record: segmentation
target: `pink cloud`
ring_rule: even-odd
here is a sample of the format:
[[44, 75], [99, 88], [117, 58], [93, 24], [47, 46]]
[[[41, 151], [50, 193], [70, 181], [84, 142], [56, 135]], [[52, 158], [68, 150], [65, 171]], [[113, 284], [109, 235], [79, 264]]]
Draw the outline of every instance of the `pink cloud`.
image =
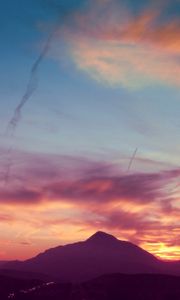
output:
[[7, 214], [2, 214], [1, 212], [0, 217], [0, 223], [5, 222], [10, 222], [14, 220], [14, 219], [11, 215]]
[[84, 39], [75, 39], [72, 43], [72, 48], [71, 53], [74, 61], [78, 68], [79, 69], [86, 72], [89, 76], [98, 81], [111, 86], [116, 86], [120, 85], [127, 88], [134, 89], [140, 88], [142, 87], [159, 83], [180, 86], [180, 66], [175, 58], [170, 57], [169, 54], [163, 53], [162, 51], [158, 51], [149, 46], [134, 44], [136, 45], [129, 45], [121, 43], [117, 43], [113, 45], [110, 43], [104, 43], [97, 41], [93, 41], [93, 42], [83, 38]]
[[[179, 213], [179, 198], [180, 192], [179, 187], [180, 173], [179, 169], [149, 173], [140, 173], [128, 174], [114, 168], [110, 164], [73, 157], [48, 155], [44, 156], [21, 153], [21, 160], [16, 153], [16, 163], [13, 175], [8, 184], [0, 187], [0, 205], [1, 211], [0, 220], [5, 236], [19, 245], [23, 240], [31, 244], [31, 254], [49, 247], [50, 242], [54, 245], [61, 244], [60, 237], [63, 231], [63, 241], [73, 241], [73, 238], [85, 238], [96, 230], [103, 230], [111, 232], [120, 238], [127, 239], [140, 245], [158, 255], [164, 255], [173, 251], [174, 257], [178, 257]], [[163, 241], [166, 252], [161, 253], [161, 247], [158, 242]], [[171, 236], [166, 234], [171, 230]], [[65, 176], [62, 176], [64, 170]]]
[[[60, 40], [63, 34], [68, 44], [69, 49], [69, 53], [77, 68], [86, 73], [93, 79], [101, 83], [113, 86], [122, 86], [129, 89], [137, 89], [154, 84], [162, 84], [176, 86], [180, 86], [180, 66], [179, 62], [180, 48], [180, 23], [178, 19], [159, 21], [161, 13], [160, 9], [151, 7], [140, 11], [138, 15], [134, 15], [129, 9], [115, 0], [113, 1], [99, 1], [95, 4], [89, 3], [88, 9], [77, 12], [72, 15], [70, 24], [66, 24], [60, 30]], [[58, 46], [53, 56], [59, 59]]]

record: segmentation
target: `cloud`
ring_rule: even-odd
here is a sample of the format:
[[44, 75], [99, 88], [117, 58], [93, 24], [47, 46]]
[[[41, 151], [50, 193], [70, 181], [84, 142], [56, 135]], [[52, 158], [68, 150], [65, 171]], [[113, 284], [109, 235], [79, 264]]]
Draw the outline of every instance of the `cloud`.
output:
[[162, 52], [151, 48], [150, 46], [138, 45], [139, 44], [131, 45], [125, 45], [121, 43], [111, 44], [99, 42], [100, 41], [91, 42], [86, 39], [73, 41], [72, 54], [75, 63], [79, 69], [84, 71], [94, 79], [105, 84], [112, 86], [122, 86], [129, 89], [136, 89], [155, 84], [158, 82], [161, 84], [174, 85], [179, 86], [180, 82], [180, 67], [177, 60]]
[[18, 189], [5, 191], [1, 191], [0, 194], [0, 201], [1, 203], [5, 203], [25, 204], [36, 203], [40, 201], [41, 197], [41, 195], [39, 191], [32, 190], [23, 188], [22, 189]]
[[166, 203], [165, 207], [170, 207], [172, 201], [178, 193], [179, 187], [178, 180], [180, 176], [180, 172], [179, 168], [166, 171], [161, 171], [150, 173], [136, 172], [131, 174], [125, 173], [118, 165], [118, 169], [112, 162], [95, 161], [81, 157], [58, 155], [45, 155], [26, 153], [23, 152], [19, 153], [14, 151], [14, 160], [15, 162], [11, 180], [7, 187], [1, 187], [0, 192], [0, 203], [22, 203], [26, 204], [31, 203], [35, 204], [42, 201], [64, 201], [76, 203], [95, 203], [100, 204], [111, 203], [111, 201], [123, 201], [131, 202], [136, 204], [140, 203], [144, 204], [166, 199]]
[[[51, 246], [86, 238], [97, 230], [104, 230], [113, 234], [120, 238], [129, 240], [158, 255], [178, 258], [179, 215], [180, 211], [179, 202], [180, 188], [179, 184], [180, 170], [176, 169], [149, 173], [142, 173], [136, 172], [132, 174], [124, 173], [121, 168], [115, 168], [114, 164], [88, 160], [81, 157], [57, 155], [45, 155], [25, 153], [13, 153], [16, 157], [13, 174], [8, 186], [0, 188], [0, 219], [2, 230], [8, 236], [8, 240], [14, 240], [19, 246], [22, 241], [28, 241], [31, 246], [25, 255], [30, 256]], [[164, 252], [162, 252], [162, 245], [157, 243], [163, 242]]]
[[[66, 24], [59, 31], [59, 40], [63, 35], [68, 45], [70, 56], [78, 69], [85, 72], [92, 78], [103, 84], [111, 86], [122, 86], [129, 89], [137, 89], [156, 84], [161, 84], [179, 87], [180, 83], [180, 65], [179, 61], [180, 55], [180, 23], [178, 19], [170, 19], [162, 18], [162, 13], [160, 9], [156, 7], [146, 8], [137, 14], [132, 13], [130, 7], [125, 7], [122, 2], [115, 1], [98, 1], [92, 4], [88, 2], [87, 8], [72, 14], [71, 21]], [[57, 48], [53, 55], [59, 59], [62, 53], [58, 52], [58, 34], [57, 37]]]
[[180, 173], [179, 168], [174, 170], [147, 174], [143, 173], [126, 174], [122, 173], [113, 175], [104, 173], [93, 176], [88, 172], [86, 177], [78, 180], [63, 181], [53, 182], [46, 185], [44, 191], [50, 199], [66, 199], [66, 201], [81, 203], [89, 205], [95, 203], [101, 207], [101, 204], [111, 203], [114, 202], [119, 203], [123, 202], [132, 203], [136, 205], [140, 204], [144, 205], [148, 203], [162, 201], [166, 200], [173, 193], [179, 179]]
[[83, 201], [96, 202], [99, 204], [112, 201], [116, 199], [127, 199], [127, 201], [140, 202], [144, 202], [153, 201], [159, 197], [160, 193], [159, 188], [159, 184], [160, 176], [157, 174], [136, 174], [132, 175], [123, 175], [111, 177], [93, 177], [82, 180], [71, 182], [58, 182], [47, 186], [46, 189], [50, 197], [60, 198], [69, 200], [68, 199], [76, 201]]
[[1, 212], [0, 217], [0, 223], [5, 222], [10, 222], [14, 220], [14, 219], [11, 215], [7, 214], [2, 214]]

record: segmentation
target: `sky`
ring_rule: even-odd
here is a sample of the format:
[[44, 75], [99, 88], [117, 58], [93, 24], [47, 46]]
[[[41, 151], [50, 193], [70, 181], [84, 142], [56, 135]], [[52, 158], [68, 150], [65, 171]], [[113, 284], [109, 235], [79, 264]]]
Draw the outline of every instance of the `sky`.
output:
[[112, 234], [122, 240], [129, 240], [162, 259], [180, 260], [180, 68], [180, 0], [163, 1], [103, 0], [7, 0], [1, 3], [0, 18], [1, 37], [0, 56], [1, 62], [0, 79], [0, 260], [20, 259], [24, 260], [52, 247], [86, 239], [96, 231], [101, 230]]

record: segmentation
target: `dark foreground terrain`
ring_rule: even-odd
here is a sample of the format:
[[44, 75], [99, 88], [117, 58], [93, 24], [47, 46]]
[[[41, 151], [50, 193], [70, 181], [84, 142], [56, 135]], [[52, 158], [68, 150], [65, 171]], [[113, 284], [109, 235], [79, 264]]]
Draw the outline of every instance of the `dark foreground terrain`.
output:
[[26, 300], [100, 300], [165, 300], [180, 300], [180, 277], [164, 275], [146, 274], [131, 275], [117, 274], [113, 274], [111, 275], [105, 275], [95, 279], [80, 284], [62, 283], [58, 283], [50, 282], [44, 283], [40, 281], [32, 280], [23, 280], [5, 277], [0, 276], [0, 299], [3, 300], [7, 299]]

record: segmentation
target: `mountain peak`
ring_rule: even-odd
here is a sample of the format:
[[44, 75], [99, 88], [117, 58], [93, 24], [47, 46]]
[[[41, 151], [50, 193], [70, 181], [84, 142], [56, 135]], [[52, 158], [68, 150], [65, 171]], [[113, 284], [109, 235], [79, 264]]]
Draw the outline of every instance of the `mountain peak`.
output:
[[112, 235], [107, 233], [106, 233], [102, 231], [98, 231], [86, 240], [88, 242], [96, 242], [94, 243], [101, 242], [113, 242], [118, 240]]

